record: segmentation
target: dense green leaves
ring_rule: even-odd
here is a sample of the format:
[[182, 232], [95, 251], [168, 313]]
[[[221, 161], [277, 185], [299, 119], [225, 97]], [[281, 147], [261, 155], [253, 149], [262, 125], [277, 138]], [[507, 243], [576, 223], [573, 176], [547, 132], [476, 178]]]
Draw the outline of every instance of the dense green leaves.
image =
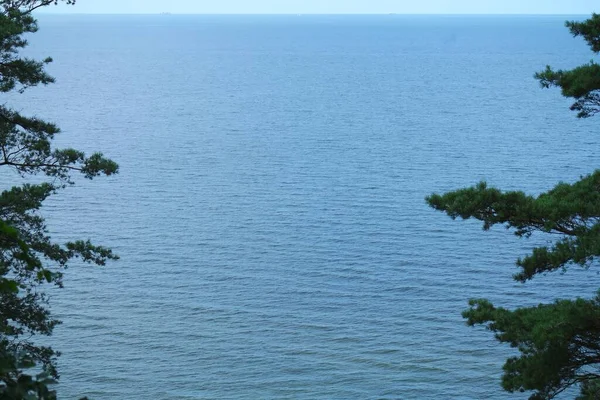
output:
[[600, 296], [592, 300], [563, 300], [550, 304], [542, 304], [536, 307], [522, 308], [512, 311], [501, 308], [496, 308], [486, 300], [470, 300], [471, 308], [463, 313], [469, 325], [486, 324], [499, 341], [507, 343], [521, 351], [521, 356], [508, 359], [504, 367], [503, 386], [508, 392], [537, 390], [531, 399], [548, 399], [563, 391], [572, 384], [598, 380], [597, 368], [600, 364]]
[[[548, 65], [544, 71], [535, 74], [536, 79], [538, 79], [544, 88], [555, 87], [561, 88], [563, 96], [573, 98], [577, 101], [571, 106], [571, 110], [578, 111], [577, 116], [581, 118], [591, 117], [600, 111], [600, 71], [600, 66], [593, 61], [589, 63], [570, 70], [554, 70]], [[570, 21], [565, 23], [574, 36], [580, 36], [584, 38], [594, 53], [600, 52], [600, 15], [594, 13], [591, 18], [583, 22]]]
[[568, 21], [564, 24], [567, 26], [574, 37], [581, 36], [586, 41], [594, 53], [600, 53], [600, 15], [593, 13], [591, 17], [583, 22]]
[[48, 176], [58, 178], [63, 184], [72, 183], [71, 176], [72, 172], [82, 172], [88, 179], [102, 174], [111, 175], [119, 171], [116, 163], [103, 157], [101, 153], [96, 153], [87, 158], [83, 152], [72, 149], [53, 149], [51, 144], [52, 140], [60, 131], [54, 124], [48, 123], [37, 118], [27, 118], [18, 113], [0, 105], [0, 166], [8, 166], [13, 167], [22, 174], [44, 174]]
[[[600, 399], [600, 293], [595, 299], [558, 300], [554, 303], [509, 310], [495, 306], [483, 298], [469, 301], [470, 308], [463, 313], [469, 325], [484, 325], [495, 334], [497, 340], [518, 349], [521, 355], [507, 359], [501, 385], [509, 392], [531, 391], [530, 400], [551, 399], [573, 386], [578, 386], [580, 390], [579, 400]], [[538, 196], [532, 196], [520, 191], [504, 191], [489, 187], [483, 182], [472, 187], [454, 191], [442, 195], [434, 194], [426, 198], [430, 206], [454, 218], [482, 220], [484, 231], [495, 225], [503, 225], [521, 237], [530, 237], [535, 231], [556, 239], [550, 245], [534, 248], [530, 254], [515, 261], [520, 270], [513, 278], [524, 283], [541, 274], [566, 269], [571, 266], [594, 267], [600, 254], [600, 169], [572, 184], [560, 183], [551, 190]], [[600, 64], [590, 63], [568, 71], [555, 71], [549, 67], [536, 75], [543, 87], [560, 87], [564, 96], [577, 99], [571, 108], [578, 112], [578, 117], [589, 117], [600, 111]], [[574, 36], [582, 36], [597, 54], [600, 50], [600, 16], [595, 14], [589, 20], [582, 22], [566, 22]]]
[[[35, 117], [28, 117], [2, 104], [0, 108], [0, 166], [16, 170], [21, 176], [38, 175], [47, 177], [49, 181], [7, 188], [0, 193], [0, 399], [56, 399], [56, 394], [50, 387], [58, 377], [55, 365], [57, 353], [49, 347], [36, 345], [31, 339], [37, 335], [50, 335], [59, 321], [52, 316], [48, 308], [48, 298], [42, 289], [43, 285], [52, 284], [62, 287], [62, 271], [75, 259], [92, 264], [103, 265], [109, 260], [118, 258], [110, 249], [95, 245], [90, 240], [78, 240], [62, 244], [54, 243], [48, 234], [44, 219], [40, 212], [43, 202], [60, 189], [74, 183], [73, 174], [78, 173], [89, 179], [102, 175], [111, 175], [118, 172], [118, 165], [100, 153], [89, 156], [75, 149], [55, 149], [51, 143], [60, 130], [54, 124]], [[28, 45], [23, 35], [37, 32], [38, 26], [31, 13], [38, 8], [58, 3], [58, 0], [0, 0], [0, 92], [22, 92], [30, 87], [52, 83], [54, 79], [45, 72], [45, 65], [52, 61], [50, 58], [40, 61], [22, 57], [19, 52]], [[38, 373], [34, 376], [26, 372], [34, 367]], [[64, 0], [70, 5], [74, 0]]]
[[521, 268], [521, 272], [514, 276], [516, 280], [525, 281], [533, 278], [537, 274], [566, 268], [573, 263], [588, 267], [596, 257], [600, 256], [600, 170], [573, 184], [560, 183], [553, 189], [536, 197], [527, 195], [521, 191], [504, 192], [481, 183], [473, 187], [439, 195], [435, 194], [427, 198], [428, 203], [434, 208], [445, 212], [453, 218], [459, 217], [464, 219], [475, 218], [481, 220], [486, 230], [497, 224], [501, 224], [510, 229], [514, 229], [516, 235], [527, 237], [536, 231], [564, 235], [552, 246], [547, 246], [534, 249], [531, 255], [517, 261], [517, 265]]

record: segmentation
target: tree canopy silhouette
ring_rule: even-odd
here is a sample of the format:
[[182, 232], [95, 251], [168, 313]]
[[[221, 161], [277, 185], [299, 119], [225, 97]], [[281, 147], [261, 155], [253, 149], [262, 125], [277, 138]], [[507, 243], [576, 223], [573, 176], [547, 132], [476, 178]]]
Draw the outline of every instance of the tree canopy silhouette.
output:
[[[90, 179], [102, 175], [111, 175], [118, 172], [118, 165], [100, 153], [88, 155], [73, 148], [58, 149], [52, 145], [54, 137], [61, 132], [56, 125], [35, 117], [29, 117], [3, 103], [0, 107], [0, 167], [14, 169], [23, 178], [34, 175], [47, 178], [36, 184], [27, 183], [7, 188], [0, 193], [0, 399], [53, 399], [57, 396], [51, 385], [59, 377], [56, 368], [56, 352], [50, 347], [38, 345], [31, 340], [36, 335], [50, 335], [59, 321], [52, 316], [48, 308], [48, 298], [41, 286], [49, 284], [62, 286], [62, 271], [76, 258], [91, 264], [104, 265], [107, 260], [118, 258], [110, 249], [95, 245], [88, 240], [77, 240], [63, 244], [55, 243], [49, 236], [40, 210], [44, 201], [61, 189], [73, 184], [73, 174], [81, 174]], [[39, 8], [59, 3], [61, 0], [0, 0], [0, 93], [14, 92], [21, 93], [34, 86], [51, 84], [54, 80], [44, 69], [51, 59], [37, 60], [22, 56], [21, 52], [28, 44], [25, 36], [38, 30], [37, 21], [31, 13]], [[74, 4], [75, 0], [62, 0], [68, 4]]]
[[[564, 299], [534, 307], [524, 307], [511, 310], [495, 306], [484, 298], [469, 301], [470, 308], [463, 313], [469, 325], [484, 325], [495, 334], [496, 339], [518, 349], [521, 356], [509, 358], [504, 365], [503, 388], [510, 392], [532, 391], [531, 400], [551, 399], [571, 387], [579, 386], [581, 393], [578, 400], [600, 399], [600, 294], [592, 299]], [[591, 267], [600, 255], [600, 171], [598, 170], [572, 184], [559, 183], [552, 189], [538, 196], [530, 196], [520, 191], [505, 192], [488, 186], [483, 182], [472, 187], [443, 194], [433, 194], [426, 199], [430, 206], [454, 218], [482, 220], [485, 231], [495, 225], [504, 225], [520, 237], [528, 237], [535, 232], [554, 233], [556, 238], [552, 245], [535, 248], [530, 255], [515, 261], [520, 270], [513, 278], [521, 282], [529, 281], [539, 274], [565, 269], [574, 266]], [[574, 98], [575, 102], [571, 107], [581, 119], [600, 113], [600, 66], [593, 62], [570, 70], [553, 70], [550, 66], [535, 75], [544, 88], [559, 87], [564, 96]], [[596, 55], [600, 50], [600, 16], [594, 13], [591, 18], [583, 22], [566, 22], [573, 35], [583, 37]]]

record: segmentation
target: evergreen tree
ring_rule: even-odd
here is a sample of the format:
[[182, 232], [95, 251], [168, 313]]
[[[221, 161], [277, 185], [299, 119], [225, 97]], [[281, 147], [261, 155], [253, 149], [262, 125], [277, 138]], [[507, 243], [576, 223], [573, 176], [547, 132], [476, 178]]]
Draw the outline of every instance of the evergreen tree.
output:
[[[49, 385], [58, 379], [55, 362], [57, 354], [52, 348], [37, 345], [30, 339], [36, 335], [50, 335], [58, 322], [48, 310], [48, 299], [41, 287], [45, 284], [62, 285], [62, 270], [75, 258], [94, 264], [103, 265], [108, 260], [117, 258], [109, 249], [81, 240], [62, 244], [54, 243], [48, 235], [40, 209], [44, 200], [66, 186], [73, 184], [72, 174], [79, 173], [90, 179], [97, 176], [115, 174], [118, 169], [117, 164], [98, 153], [87, 156], [82, 152], [74, 149], [54, 149], [51, 141], [60, 131], [55, 125], [35, 117], [28, 117], [5, 105], [0, 105], [0, 166], [16, 170], [21, 177], [35, 175], [47, 177], [46, 182], [6, 188], [0, 195], [0, 399], [54, 399], [56, 395]], [[45, 72], [45, 66], [53, 60], [49, 58], [40, 61], [24, 57], [19, 52], [28, 45], [24, 35], [35, 33], [39, 27], [31, 12], [37, 9], [59, 3], [74, 4], [75, 0], [0, 0], [0, 92], [22, 92], [30, 87], [49, 84], [55, 80]]]
[[[531, 400], [550, 399], [576, 385], [580, 388], [579, 400], [600, 399], [600, 293], [593, 299], [566, 299], [547, 304], [510, 310], [495, 306], [485, 299], [471, 300], [469, 309], [462, 313], [470, 326], [482, 324], [495, 333], [496, 339], [518, 349], [521, 356], [508, 358], [503, 368], [502, 387], [509, 392], [532, 391]], [[426, 199], [430, 206], [455, 218], [481, 220], [486, 230], [497, 224], [504, 225], [520, 237], [527, 237], [536, 232], [553, 233], [557, 239], [552, 245], [535, 248], [530, 255], [516, 261], [520, 271], [513, 278], [520, 282], [529, 281], [539, 274], [565, 269], [572, 266], [591, 267], [600, 253], [600, 169], [572, 184], [560, 183], [551, 190], [538, 196], [531, 196], [519, 191], [504, 192], [481, 183], [476, 186], [439, 195], [434, 193]], [[535, 75], [543, 87], [560, 87], [563, 95], [576, 99], [571, 109], [578, 112], [578, 117], [586, 118], [600, 112], [600, 66], [593, 62], [570, 70], [554, 70], [550, 67]], [[566, 22], [573, 35], [583, 37], [596, 55], [600, 50], [600, 15], [594, 15], [584, 22]]]

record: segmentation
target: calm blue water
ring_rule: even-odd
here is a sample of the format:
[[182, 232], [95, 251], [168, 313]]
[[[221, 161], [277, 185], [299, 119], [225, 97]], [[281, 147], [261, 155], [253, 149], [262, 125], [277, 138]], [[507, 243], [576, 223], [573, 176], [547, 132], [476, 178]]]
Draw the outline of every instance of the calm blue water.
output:
[[549, 238], [517, 239], [502, 228], [483, 233], [478, 223], [453, 221], [425, 206], [424, 196], [486, 180], [494, 185], [538, 194], [560, 180], [571, 181], [599, 166], [597, 120], [577, 120], [557, 91], [542, 91], [531, 75], [548, 64], [565, 69], [590, 60], [592, 54], [562, 26], [566, 17], [251, 16], [42, 16], [40, 32], [31, 39], [30, 55], [55, 57], [50, 70], [58, 79], [56, 86], [35, 89], [11, 101], [23, 110], [55, 120], [65, 131], [57, 142], [87, 150], [101, 149], [121, 164], [121, 174], [114, 178], [79, 182], [48, 203], [49, 227], [57, 239], [88, 237], [113, 247], [123, 259], [104, 268], [74, 267], [69, 270], [65, 289], [53, 295], [54, 310], [64, 321], [50, 342], [62, 352], [60, 391], [66, 399], [85, 394], [95, 399], [525, 399], [527, 394], [507, 395], [500, 390], [501, 364], [514, 351], [496, 344], [488, 331], [466, 327], [460, 316], [468, 298], [485, 296], [507, 307], [548, 301], [560, 296], [591, 296], [600, 284], [596, 271], [575, 271], [538, 278], [524, 286], [511, 281], [516, 258]]

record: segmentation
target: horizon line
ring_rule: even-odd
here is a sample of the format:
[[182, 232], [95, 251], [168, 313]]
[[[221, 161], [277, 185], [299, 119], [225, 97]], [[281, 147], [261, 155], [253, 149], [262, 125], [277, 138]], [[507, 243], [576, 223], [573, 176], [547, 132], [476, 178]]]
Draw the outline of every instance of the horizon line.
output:
[[362, 13], [347, 12], [331, 13], [315, 13], [311, 12], [299, 13], [208, 13], [196, 12], [198, 13], [171, 12], [104, 12], [100, 13], [94, 12], [59, 12], [37, 11], [36, 14], [53, 15], [155, 15], [172, 16], [195, 15], [218, 16], [302, 16], [306, 15], [311, 16], [359, 16], [363, 15], [376, 16], [587, 16], [592, 13], [519, 13], [515, 12], [499, 13], [424, 13], [379, 13], [375, 12], [371, 13], [366, 12]]

